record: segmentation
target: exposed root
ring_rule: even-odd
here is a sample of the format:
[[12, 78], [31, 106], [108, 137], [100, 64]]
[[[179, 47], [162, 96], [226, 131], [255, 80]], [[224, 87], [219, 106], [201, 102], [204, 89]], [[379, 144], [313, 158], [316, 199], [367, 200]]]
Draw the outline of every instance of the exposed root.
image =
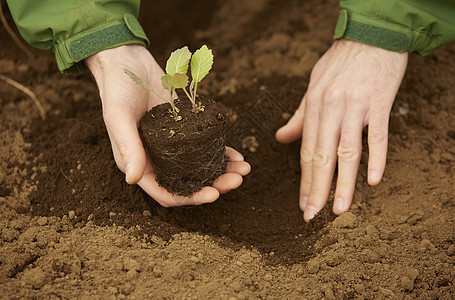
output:
[[34, 61], [34, 57], [32, 53], [27, 47], [19, 38], [12, 29], [9, 25], [4, 15], [3, 9], [2, 7], [1, 0], [0, 1], [0, 19], [6, 30], [11, 37], [19, 48], [25, 53], [30, 60], [30, 61]]
[[40, 116], [43, 120], [46, 119], [46, 114], [45, 110], [40, 101], [34, 93], [28, 88], [16, 81], [2, 74], [0, 74], [0, 80], [2, 80], [8, 84], [23, 92], [33, 99], [34, 102], [39, 111]]
[[[172, 193], [176, 193], [182, 196], [186, 196], [200, 189], [204, 186], [211, 185], [216, 178], [225, 172], [226, 168], [227, 160], [225, 153], [225, 140], [223, 136], [215, 139], [210, 139], [205, 143], [199, 144], [197, 148], [184, 148], [164, 149], [153, 144], [153, 153], [161, 158], [160, 161], [166, 161], [166, 170], [160, 170], [159, 166], [153, 165], [157, 174], [157, 180], [160, 185], [164, 184], [165, 188]], [[194, 157], [194, 159], [188, 160], [188, 157]]]

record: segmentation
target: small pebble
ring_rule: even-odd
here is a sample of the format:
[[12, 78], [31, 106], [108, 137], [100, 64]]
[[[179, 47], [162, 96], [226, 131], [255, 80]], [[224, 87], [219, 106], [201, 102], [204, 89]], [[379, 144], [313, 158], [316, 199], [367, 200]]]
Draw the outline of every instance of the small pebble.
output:
[[117, 214], [114, 212], [110, 212], [109, 215], [110, 218], [112, 218], [116, 216]]
[[418, 276], [419, 275], [419, 271], [417, 269], [411, 268], [406, 271], [406, 273], [407, 277], [413, 281], [415, 281], [415, 280]]
[[128, 271], [132, 270], [139, 271], [140, 271], [140, 267], [139, 263], [135, 260], [131, 258], [125, 258], [123, 261], [123, 268], [127, 270]]
[[137, 278], [138, 276], [138, 271], [134, 270], [129, 270], [126, 275], [127, 280], [133, 280]]
[[421, 246], [425, 248], [427, 250], [433, 249], [435, 247], [431, 242], [431, 241], [427, 239], [423, 239], [421, 242]]
[[162, 245], [166, 244], [166, 241], [159, 237], [155, 235], [152, 235], [151, 239], [153, 243], [160, 245]]
[[332, 288], [330, 286], [326, 286], [323, 290], [324, 294], [326, 298], [326, 299], [331, 300], [332, 300], [336, 299]]
[[447, 255], [450, 256], [455, 256], [455, 245], [451, 244], [453, 245], [450, 245], [447, 251]]
[[412, 291], [414, 287], [414, 281], [409, 278], [406, 276], [401, 278], [401, 287], [406, 291]]
[[76, 211], [71, 210], [73, 211], [69, 211], [68, 216], [70, 220], [74, 219], [76, 215], [75, 212]]
[[288, 120], [290, 119], [292, 115], [288, 112], [284, 112], [283, 114], [282, 112], [282, 117], [284, 120]]
[[47, 217], [41, 217], [37, 220], [37, 224], [41, 226], [42, 226], [46, 225], [48, 221]]
[[253, 260], [253, 259], [249, 253], [244, 253], [246, 254], [242, 254], [239, 258], [239, 261], [245, 264], [251, 263]]
[[319, 271], [320, 267], [320, 263], [318, 259], [312, 258], [314, 259], [310, 259], [307, 264], [307, 269], [308, 273], [312, 274], [316, 274]]
[[150, 211], [148, 210], [144, 210], [143, 212], [143, 216], [146, 217], [151, 217], [152, 215]]
[[36, 268], [28, 270], [25, 271], [22, 277], [22, 281], [27, 285], [31, 285], [34, 289], [38, 289], [42, 288], [45, 284], [46, 280], [46, 273], [42, 271], [43, 270], [39, 267]]
[[379, 291], [384, 295], [387, 297], [395, 297], [395, 294], [389, 289], [381, 287], [379, 287]]
[[380, 256], [376, 253], [369, 249], [364, 249], [361, 254], [360, 258], [362, 262], [371, 263], [379, 262], [380, 260]]

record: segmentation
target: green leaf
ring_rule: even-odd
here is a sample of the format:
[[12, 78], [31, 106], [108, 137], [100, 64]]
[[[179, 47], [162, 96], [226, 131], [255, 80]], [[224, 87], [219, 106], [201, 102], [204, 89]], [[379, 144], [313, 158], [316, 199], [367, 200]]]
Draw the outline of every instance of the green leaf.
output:
[[132, 72], [126, 69], [124, 69], [124, 71], [135, 83], [140, 85], [149, 90], [153, 91], [153, 89], [145, 82], [135, 74]]
[[193, 81], [197, 84], [206, 76], [212, 67], [213, 63], [213, 57], [212, 50], [208, 49], [206, 45], [204, 45], [194, 53], [191, 59], [191, 73]]
[[188, 70], [188, 64], [191, 56], [191, 52], [189, 51], [187, 46], [185, 46], [172, 52], [166, 64], [166, 73], [172, 76], [177, 73], [182, 73], [186, 74]]
[[167, 74], [161, 77], [161, 82], [164, 89], [171, 91], [172, 87], [171, 82], [171, 75]]
[[[162, 99], [166, 101], [171, 104], [172, 107], [174, 107], [172, 99], [171, 97], [171, 100], [165, 98], [159, 94], [154, 90], [145, 82], [135, 74], [132, 72], [126, 69], [124, 69], [124, 71], [132, 80], [134, 82], [139, 85], [140, 85], [147, 89], [151, 91], [156, 95]], [[162, 79], [162, 84], [163, 82], [163, 77]]]
[[179, 88], [184, 89], [188, 84], [188, 82], [189, 80], [187, 75], [182, 73], [175, 73], [170, 79], [170, 83], [172, 87], [176, 89]]

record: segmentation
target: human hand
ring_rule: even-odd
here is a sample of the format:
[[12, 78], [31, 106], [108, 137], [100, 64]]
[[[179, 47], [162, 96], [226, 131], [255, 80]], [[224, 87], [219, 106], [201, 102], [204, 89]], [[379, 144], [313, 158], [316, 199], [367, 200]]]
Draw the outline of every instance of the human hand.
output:
[[227, 148], [226, 153], [230, 157], [227, 167], [226, 173], [217, 178], [211, 187], [205, 187], [188, 197], [177, 196], [169, 193], [155, 181], [156, 176], [150, 161], [147, 156], [138, 132], [138, 124], [143, 115], [154, 106], [163, 103], [163, 100], [151, 92], [136, 84], [124, 73], [124, 69], [128, 69], [150, 84], [153, 89], [162, 95], [169, 96], [169, 92], [161, 86], [161, 77], [165, 74], [147, 49], [140, 45], [125, 45], [103, 51], [91, 56], [85, 60], [95, 79], [99, 88], [103, 111], [103, 116], [111, 143], [115, 161], [120, 170], [126, 174], [126, 181], [130, 184], [137, 184], [147, 193], [164, 207], [187, 205], [197, 205], [215, 201], [220, 195], [240, 186], [243, 180], [242, 176], [248, 175], [251, 166], [243, 160], [243, 156], [232, 148]]
[[362, 149], [362, 129], [368, 125], [369, 160], [368, 165], [368, 183], [375, 186], [380, 182], [385, 168], [388, 139], [388, 121], [391, 108], [407, 66], [408, 54], [394, 52], [348, 40], [336, 40], [331, 47], [319, 60], [312, 71], [308, 88], [299, 107], [288, 123], [277, 131], [276, 137], [279, 142], [289, 143], [302, 137], [300, 157], [301, 165], [300, 207], [304, 214], [304, 218], [307, 223], [323, 208], [328, 198], [336, 164], [338, 159], [338, 173], [333, 208], [333, 212], [338, 215], [348, 210], [351, 205]]

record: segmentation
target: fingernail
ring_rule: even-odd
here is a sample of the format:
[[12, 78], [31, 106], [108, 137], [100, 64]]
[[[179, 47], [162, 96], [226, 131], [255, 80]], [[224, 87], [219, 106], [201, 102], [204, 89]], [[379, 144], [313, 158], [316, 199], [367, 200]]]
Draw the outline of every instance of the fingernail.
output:
[[315, 207], [311, 206], [307, 206], [304, 212], [304, 220], [307, 222], [314, 218], [314, 217], [318, 212]]
[[344, 212], [345, 208], [345, 206], [344, 199], [339, 197], [334, 200], [334, 205], [333, 207], [334, 213], [340, 213]]
[[380, 178], [379, 177], [379, 173], [376, 171], [370, 171], [368, 175], [369, 179], [369, 182], [373, 183], [377, 183], [378, 182]]
[[131, 164], [127, 164], [125, 168], [126, 178], [127, 179], [125, 179], [127, 183], [130, 183], [131, 177], [131, 166], [132, 168]]

